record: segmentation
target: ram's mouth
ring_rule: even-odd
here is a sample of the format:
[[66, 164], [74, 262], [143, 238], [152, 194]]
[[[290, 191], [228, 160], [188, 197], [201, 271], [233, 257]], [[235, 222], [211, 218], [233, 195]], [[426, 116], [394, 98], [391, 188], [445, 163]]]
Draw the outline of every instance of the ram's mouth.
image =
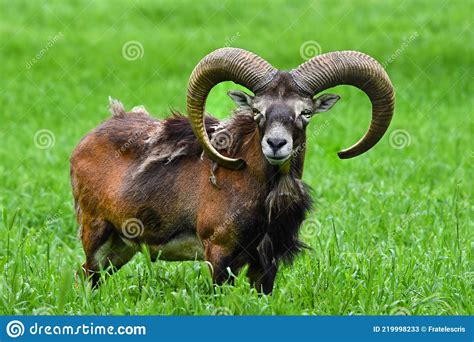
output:
[[281, 165], [286, 161], [287, 161], [291, 154], [290, 154], [286, 156], [269, 156], [265, 155], [265, 157], [270, 164], [273, 165], [277, 165], [275, 166]]

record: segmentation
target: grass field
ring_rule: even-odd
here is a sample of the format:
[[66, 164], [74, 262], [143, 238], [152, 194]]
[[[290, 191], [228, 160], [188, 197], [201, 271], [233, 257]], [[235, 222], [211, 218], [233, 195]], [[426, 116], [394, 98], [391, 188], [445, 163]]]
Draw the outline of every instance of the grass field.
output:
[[[44, 2], [0, 0], [0, 207], [3, 212], [0, 224], [0, 314], [199, 314], [295, 315], [400, 314], [473, 314], [473, 226], [472, 222], [473, 132], [473, 39], [470, 1], [210, 1], [206, 3], [187, 1], [102, 1]], [[397, 91], [396, 114], [386, 136], [372, 151], [355, 159], [340, 161], [335, 152], [359, 139], [370, 121], [370, 104], [362, 92], [348, 86], [332, 89], [343, 97], [331, 111], [315, 118], [308, 129], [312, 137], [307, 153], [304, 180], [312, 186], [316, 207], [302, 229], [302, 239], [314, 249], [301, 254], [294, 264], [280, 269], [273, 296], [258, 296], [241, 273], [233, 286], [225, 285], [213, 293], [207, 264], [196, 262], [175, 263], [161, 262], [151, 263], [142, 253], [94, 292], [82, 282], [75, 283], [75, 273], [84, 259], [74, 215], [69, 178], [69, 155], [82, 136], [110, 115], [107, 109], [109, 95], [121, 100], [127, 108], [142, 104], [159, 119], [168, 116], [170, 108], [184, 110], [187, 79], [197, 61], [211, 50], [228, 45], [255, 51], [278, 68], [294, 68], [313, 53], [347, 49], [360, 50], [373, 56], [385, 65]], [[234, 104], [224, 93], [234, 85], [222, 84], [212, 92], [208, 111], [221, 118], [228, 115]]]

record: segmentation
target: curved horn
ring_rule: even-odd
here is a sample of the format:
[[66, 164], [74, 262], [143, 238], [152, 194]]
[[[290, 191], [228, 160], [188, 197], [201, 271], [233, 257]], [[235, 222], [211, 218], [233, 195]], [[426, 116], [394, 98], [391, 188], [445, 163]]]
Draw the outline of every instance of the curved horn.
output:
[[339, 52], [332, 52], [314, 57], [290, 72], [301, 91], [305, 92], [311, 96], [328, 88], [344, 84], [355, 86], [365, 92], [371, 100], [372, 106], [372, 118], [370, 126], [365, 135], [356, 143], [352, 146], [339, 152], [338, 156], [342, 159], [355, 157], [369, 150], [382, 138], [390, 123], [394, 109], [394, 89], [388, 76], [381, 65], [371, 57], [358, 51], [341, 51]]
[[204, 124], [204, 117], [205, 105], [208, 94], [214, 86], [221, 82], [228, 81], [232, 81], [245, 87], [255, 93], [269, 83], [273, 78], [277, 71], [267, 62], [258, 56], [250, 52], [236, 48], [221, 48], [207, 55], [200, 61], [191, 74], [188, 86], [187, 99], [187, 110], [193, 130], [204, 151], [210, 159], [227, 168], [232, 169], [239, 169], [245, 167], [245, 162], [240, 159], [234, 159], [223, 156], [213, 147], [209, 140]]

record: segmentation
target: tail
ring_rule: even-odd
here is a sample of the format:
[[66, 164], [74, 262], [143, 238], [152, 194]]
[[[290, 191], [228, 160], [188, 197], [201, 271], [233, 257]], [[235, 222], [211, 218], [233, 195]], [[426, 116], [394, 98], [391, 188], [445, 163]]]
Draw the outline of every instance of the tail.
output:
[[113, 116], [121, 116], [125, 115], [126, 112], [124, 107], [122, 103], [119, 100], [115, 99], [113, 99], [110, 95], [109, 97], [109, 109]]
[[[125, 109], [123, 105], [120, 101], [109, 96], [109, 109], [112, 114], [114, 117], [121, 116], [125, 115], [126, 113]], [[137, 106], [132, 108], [131, 113], [140, 113], [148, 115], [150, 115], [144, 106]]]

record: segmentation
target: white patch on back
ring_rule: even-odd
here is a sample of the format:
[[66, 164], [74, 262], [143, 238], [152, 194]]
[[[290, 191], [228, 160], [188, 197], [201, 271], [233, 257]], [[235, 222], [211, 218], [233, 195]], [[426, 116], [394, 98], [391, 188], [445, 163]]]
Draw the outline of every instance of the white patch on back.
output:
[[131, 112], [135, 113], [139, 113], [143, 114], [150, 115], [149, 113], [143, 105], [138, 105], [140, 106], [136, 106], [132, 108]]

